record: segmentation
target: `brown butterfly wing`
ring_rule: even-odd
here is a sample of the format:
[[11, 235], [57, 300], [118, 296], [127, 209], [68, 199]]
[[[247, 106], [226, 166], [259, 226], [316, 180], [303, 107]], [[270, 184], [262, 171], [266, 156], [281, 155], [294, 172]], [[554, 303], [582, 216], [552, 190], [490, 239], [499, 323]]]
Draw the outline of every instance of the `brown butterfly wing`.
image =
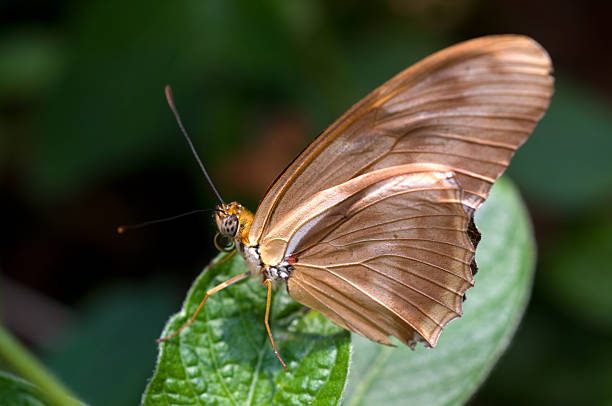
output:
[[297, 260], [287, 282], [289, 292], [296, 300], [321, 312], [340, 325], [376, 341], [388, 344], [388, 336], [394, 336], [410, 345], [422, 338], [434, 346], [443, 327], [460, 314], [464, 292], [473, 284], [472, 269], [477, 232], [472, 222], [473, 211], [486, 199], [493, 183], [506, 168], [514, 152], [528, 137], [548, 106], [553, 84], [550, 59], [544, 50], [530, 38], [509, 35], [479, 38], [448, 48], [429, 57], [402, 72], [364, 98], [336, 121], [301, 154], [274, 183], [257, 210], [249, 234], [250, 244], [259, 244], [262, 262], [273, 265], [288, 257]]
[[487, 198], [492, 183], [506, 168], [514, 152], [528, 137], [548, 106], [553, 89], [552, 66], [546, 51], [530, 38], [514, 35], [484, 37], [461, 43], [436, 53], [405, 70], [372, 92], [340, 117], [301, 153], [273, 184], [258, 209], [248, 238], [255, 244], [272, 227], [283, 220], [296, 205], [316, 193], [370, 171], [395, 165], [426, 162], [446, 165], [455, 171], [458, 181], [464, 190], [463, 203], [474, 210]]
[[319, 223], [333, 226], [313, 228], [299, 242], [293, 255], [298, 260], [287, 282], [289, 293], [294, 299], [320, 312], [341, 326], [378, 342], [389, 344], [388, 336], [394, 336], [411, 346], [422, 337], [433, 347], [443, 327], [451, 320], [461, 315], [464, 292], [474, 284], [470, 267], [474, 254], [474, 248], [466, 232], [470, 219], [461, 202], [462, 192], [452, 172], [431, 172], [419, 165], [408, 165], [416, 168], [359, 189], [318, 216], [328, 216]]

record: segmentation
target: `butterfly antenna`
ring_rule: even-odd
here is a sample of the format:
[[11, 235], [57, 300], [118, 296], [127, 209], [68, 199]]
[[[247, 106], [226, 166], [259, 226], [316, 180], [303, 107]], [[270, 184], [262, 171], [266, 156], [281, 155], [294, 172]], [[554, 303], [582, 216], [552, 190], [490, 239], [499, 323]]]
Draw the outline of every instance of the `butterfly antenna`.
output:
[[117, 227], [117, 233], [122, 234], [126, 232], [127, 230], [141, 228], [150, 225], [169, 221], [197, 213], [213, 211], [220, 211], [216, 209], [199, 209], [177, 215], [171, 217], [153, 220], [143, 222], [138, 224], [130, 225], [122, 225]]
[[219, 193], [215, 187], [202, 162], [199, 156], [196, 151], [194, 146], [189, 136], [184, 127], [181, 119], [176, 108], [174, 103], [172, 91], [170, 86], [166, 85], [165, 89], [165, 93], [167, 100], [168, 104], [174, 115], [179, 127], [181, 131], [185, 137], [194, 156], [198, 163], [202, 171], [217, 197], [222, 205], [225, 204]]

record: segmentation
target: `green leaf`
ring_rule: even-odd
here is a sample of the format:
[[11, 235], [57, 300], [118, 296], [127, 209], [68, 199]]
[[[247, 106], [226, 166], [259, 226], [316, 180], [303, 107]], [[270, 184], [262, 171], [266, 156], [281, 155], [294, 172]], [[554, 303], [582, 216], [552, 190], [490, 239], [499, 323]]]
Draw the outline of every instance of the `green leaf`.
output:
[[420, 347], [413, 351], [401, 344], [394, 348], [381, 346], [355, 335], [353, 341], [353, 360], [347, 390], [343, 404], [348, 406], [367, 405], [381, 406], [406, 404], [425, 405], [457, 405], [465, 403], [482, 382], [508, 344], [516, 329], [526, 304], [532, 282], [535, 253], [535, 245], [527, 213], [515, 189], [508, 181], [501, 179], [494, 187], [490, 198], [476, 214], [476, 223], [483, 236], [477, 251], [478, 273], [475, 278], [475, 287], [468, 291], [463, 316], [449, 325], [442, 334], [435, 350]]
[[[280, 352], [290, 371], [286, 372], [276, 358], [270, 345], [263, 321], [266, 304], [266, 291], [259, 281], [249, 277], [249, 280], [235, 284], [211, 296], [193, 324], [176, 337], [162, 344], [157, 367], [143, 397], [143, 405], [283, 405], [335, 405], [339, 402], [346, 380], [350, 355], [350, 334], [314, 311], [303, 315], [303, 307], [291, 299], [282, 286], [273, 293], [271, 328]], [[246, 271], [243, 259], [237, 255], [223, 264], [208, 267], [197, 279], [190, 290], [181, 312], [171, 318], [163, 332], [164, 336], [176, 330], [192, 315], [207, 290], [235, 275]]]
[[49, 406], [51, 405], [42, 394], [38, 388], [31, 384], [21, 379], [6, 373], [0, 372], [0, 405], [38, 406]]

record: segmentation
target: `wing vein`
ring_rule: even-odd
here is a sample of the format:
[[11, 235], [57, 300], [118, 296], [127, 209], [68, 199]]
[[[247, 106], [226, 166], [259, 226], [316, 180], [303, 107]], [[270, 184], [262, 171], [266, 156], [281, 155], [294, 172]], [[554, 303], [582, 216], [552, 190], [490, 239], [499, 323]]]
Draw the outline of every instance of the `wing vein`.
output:
[[[462, 249], [463, 250], [470, 251], [469, 249], [463, 246], [449, 242], [436, 240], [435, 239], [419, 238], [415, 237], [411, 238], [405, 237], [407, 238], [393, 238], [393, 241], [420, 241], [436, 243], [450, 246]], [[347, 242], [343, 244], [332, 244], [327, 242], [330, 246], [338, 248], [343, 247], [345, 248], [354, 245], [366, 242], [375, 242], [373, 241], [381, 242], [385, 242], [390, 240], [388, 238], [382, 239], [377, 239], [371, 238], [365, 241], [357, 241]], [[415, 246], [416, 249], [422, 249], [419, 247]]]
[[[439, 217], [463, 217], [457, 214], [432, 214], [428, 215], [420, 215], [404, 217], [394, 218], [389, 221], [377, 223], [370, 226], [360, 228], [356, 230], [352, 230], [345, 233], [339, 235], [330, 240], [324, 240], [324, 242], [332, 241], [339, 238], [346, 237], [354, 233], [359, 232], [373, 228], [391, 224], [402, 221], [414, 219], [418, 218]], [[410, 227], [410, 229], [420, 229], [417, 227]]]
[[[459, 316], [460, 314], [456, 310], [451, 308], [446, 304], [433, 297], [418, 289], [407, 284], [400, 280], [383, 273], [379, 271], [375, 268], [365, 264], [361, 264], [366, 268], [388, 279], [397, 283], [429, 299], [434, 302], [435, 302], [451, 311]], [[460, 297], [461, 295], [456, 292], [448, 290], [453, 294]], [[410, 301], [405, 298], [403, 299], [410, 303]]]
[[[370, 294], [360, 286], [335, 272], [331, 268], [326, 268], [329, 273], [339, 279], [345, 282], [369, 297], [374, 301], [384, 307], [390, 311], [405, 322], [412, 325], [405, 317], [394, 309], [390, 307], [386, 304], [376, 297]], [[401, 297], [414, 308], [418, 310], [422, 314], [433, 322], [439, 327], [444, 328], [439, 322], [435, 320], [419, 307], [406, 298]]]
[[[341, 319], [345, 322], [347, 326], [351, 326], [357, 333], [367, 336], [362, 332], [358, 331], [359, 329], [345, 318], [341, 316], [339, 312], [336, 311], [325, 303], [325, 301], [317, 297], [317, 295], [312, 292], [314, 290], [328, 299], [339, 304], [339, 301], [328, 294], [315, 285], [304, 279], [297, 281], [293, 281], [298, 283], [303, 289], [307, 286], [311, 289], [305, 289], [323, 305], [330, 311], [337, 315]], [[363, 312], [350, 311], [353, 315], [358, 317], [374, 328], [382, 332], [387, 335], [391, 333], [380, 328], [376, 321], [370, 318]], [[340, 290], [334, 289], [337, 293], [348, 301], [354, 304], [354, 307], [359, 307], [359, 304], [354, 301], [349, 297], [343, 294]], [[348, 309], [352, 309], [352, 306], [347, 306], [342, 303], [343, 307]]]
[[432, 150], [413, 150], [407, 149], [403, 150], [393, 150], [388, 152], [387, 156], [395, 154], [435, 154], [455, 157], [467, 159], [471, 161], [476, 161], [495, 165], [505, 167], [508, 165], [508, 161], [493, 161], [485, 159], [477, 158], [473, 156], [467, 156], [454, 153], [445, 152]]

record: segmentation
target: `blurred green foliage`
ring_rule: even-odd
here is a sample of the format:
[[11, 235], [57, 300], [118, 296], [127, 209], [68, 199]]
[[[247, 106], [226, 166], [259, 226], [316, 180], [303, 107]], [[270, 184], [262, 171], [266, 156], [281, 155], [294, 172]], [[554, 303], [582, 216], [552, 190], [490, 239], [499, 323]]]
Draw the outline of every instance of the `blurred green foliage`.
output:
[[608, 154], [612, 149], [612, 119], [609, 106], [600, 94], [580, 87], [574, 80], [562, 74], [556, 74], [555, 94], [549, 110], [537, 128], [537, 136], [531, 138], [516, 156], [508, 172], [523, 185], [523, 191], [536, 202], [544, 207], [551, 205], [550, 209], [558, 213], [580, 216], [582, 211], [600, 207], [602, 202], [609, 198], [612, 190], [612, 160]]
[[[178, 297], [173, 295], [173, 291], [168, 289], [168, 281], [158, 280], [151, 280], [139, 286], [127, 283], [103, 287], [81, 304], [79, 318], [75, 328], [68, 329], [53, 342], [52, 349], [45, 354], [44, 360], [51, 370], [58, 372], [61, 379], [77, 392], [88, 405], [134, 405], [139, 403], [144, 386], [144, 378], [150, 376], [157, 353], [157, 345], [154, 341], [167, 317], [174, 311]], [[99, 382], [111, 382], [112, 390]]]
[[[517, 153], [509, 171], [530, 204], [540, 251], [533, 298], [516, 339], [479, 393], [471, 400], [471, 404], [610, 404], [612, 371], [608, 258], [611, 245], [612, 150], [609, 73], [612, 64], [601, 46], [610, 36], [607, 19], [611, 7], [543, 1], [536, 7], [530, 2], [437, 1], [327, 2], [221, 0], [154, 3], [141, 1], [24, 2], [10, 1], [0, 3], [0, 194], [4, 213], [0, 252], [2, 274], [70, 307], [74, 322], [63, 326], [61, 336], [31, 337], [21, 326], [32, 322], [24, 308], [3, 303], [2, 314], [27, 343], [47, 343], [37, 349], [44, 360], [83, 398], [93, 404], [134, 404], [153, 367], [154, 339], [188, 284], [213, 254], [211, 226], [205, 219], [195, 219], [117, 237], [113, 227], [215, 204], [177, 130], [163, 98], [163, 86], [172, 83], [180, 112], [205, 162], [227, 200], [242, 199], [253, 209], [266, 186], [305, 144], [363, 95], [411, 63], [446, 45], [487, 33], [517, 32], [531, 35], [549, 50], [556, 67], [556, 93], [549, 111], [531, 139]], [[131, 357], [133, 369], [120, 384], [114, 381], [114, 357]], [[267, 139], [273, 147], [254, 159], [249, 152]], [[251, 159], [258, 170], [240, 170]], [[91, 385], [90, 375], [99, 373], [98, 385]], [[287, 147], [279, 141], [292, 137], [295, 141]], [[160, 275], [173, 281], [159, 284]]]

